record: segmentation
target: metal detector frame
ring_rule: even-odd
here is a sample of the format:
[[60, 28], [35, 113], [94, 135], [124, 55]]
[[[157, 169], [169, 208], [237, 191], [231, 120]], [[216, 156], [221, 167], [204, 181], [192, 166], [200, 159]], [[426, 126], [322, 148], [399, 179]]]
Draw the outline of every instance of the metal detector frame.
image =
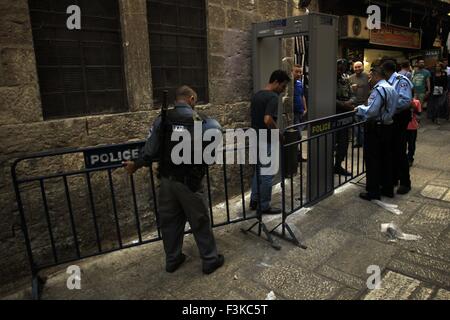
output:
[[[283, 57], [282, 48], [282, 39], [300, 36], [307, 36], [309, 41], [308, 67], [309, 65], [308, 114], [309, 121], [330, 116], [336, 114], [336, 88], [337, 82], [336, 61], [338, 50], [339, 17], [320, 13], [311, 13], [306, 15], [258, 23], [253, 24], [252, 35], [252, 58], [253, 88], [254, 94], [264, 88], [274, 70], [283, 69], [282, 62]], [[311, 169], [307, 181], [310, 192], [307, 197], [314, 200], [320, 194], [330, 196], [333, 192], [333, 162], [334, 142], [332, 137], [325, 135], [319, 143], [308, 146], [308, 165]], [[283, 132], [287, 125], [284, 120], [282, 103], [280, 98], [278, 112], [278, 126]], [[311, 124], [308, 127], [309, 137], [314, 135]]]

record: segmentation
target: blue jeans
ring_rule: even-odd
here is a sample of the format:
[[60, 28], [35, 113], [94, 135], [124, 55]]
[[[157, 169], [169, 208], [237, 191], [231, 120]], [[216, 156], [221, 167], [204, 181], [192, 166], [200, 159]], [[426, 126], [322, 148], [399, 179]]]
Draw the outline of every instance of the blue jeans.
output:
[[[255, 202], [259, 205], [258, 199], [260, 202], [261, 210], [264, 211], [270, 209], [271, 205], [272, 187], [273, 175], [261, 175], [260, 173], [259, 180], [260, 183], [259, 188], [260, 193], [258, 193], [258, 183], [257, 176], [258, 172], [261, 173], [261, 168], [266, 168], [270, 167], [270, 164], [266, 165], [259, 164], [255, 167], [255, 171], [253, 176], [252, 183], [251, 201]], [[269, 157], [271, 154], [271, 146], [272, 145], [268, 144], [267, 151]]]
[[[295, 125], [299, 124], [303, 122], [303, 113], [294, 112], [294, 125]], [[301, 140], [302, 136], [302, 130], [304, 126], [298, 126], [296, 128], [298, 132], [298, 139]]]

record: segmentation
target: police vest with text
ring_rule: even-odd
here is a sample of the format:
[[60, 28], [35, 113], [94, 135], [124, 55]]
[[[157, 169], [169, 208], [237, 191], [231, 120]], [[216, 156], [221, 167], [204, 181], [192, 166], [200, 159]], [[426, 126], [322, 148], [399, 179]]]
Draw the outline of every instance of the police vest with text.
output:
[[[164, 139], [161, 149], [162, 155], [160, 159], [159, 172], [162, 177], [171, 178], [185, 184], [193, 191], [198, 191], [201, 187], [201, 183], [206, 173], [206, 166], [203, 162], [199, 163], [195, 161], [194, 153], [200, 151], [203, 156], [204, 145], [202, 141], [201, 146], [201, 150], [196, 150], [195, 142], [196, 138], [201, 140], [206, 126], [211, 127], [211, 122], [216, 129], [221, 130], [220, 126], [216, 121], [198, 113], [190, 108], [185, 106], [177, 106], [174, 108], [170, 108], [167, 112], [166, 118], [161, 125], [163, 139]], [[196, 121], [202, 122], [202, 136], [198, 137], [194, 136], [194, 125]], [[176, 151], [174, 156], [184, 159], [181, 163], [174, 163], [172, 152], [176, 146], [177, 150], [181, 150], [178, 154]], [[181, 139], [176, 141], [172, 141], [172, 137], [174, 133], [178, 133], [177, 135]], [[190, 144], [190, 149], [180, 148], [180, 143], [186, 144]], [[188, 141], [182, 141], [185, 137], [189, 137]], [[189, 155], [183, 153], [190, 151]]]

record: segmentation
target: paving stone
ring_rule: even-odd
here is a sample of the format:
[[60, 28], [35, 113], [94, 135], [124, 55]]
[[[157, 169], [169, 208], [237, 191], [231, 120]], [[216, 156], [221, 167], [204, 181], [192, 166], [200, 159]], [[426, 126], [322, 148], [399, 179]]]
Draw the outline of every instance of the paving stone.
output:
[[422, 196], [434, 199], [440, 200], [443, 196], [448, 190], [448, 188], [446, 187], [430, 185], [428, 185], [422, 190], [421, 194]]
[[450, 262], [445, 261], [428, 256], [421, 255], [406, 251], [404, 251], [396, 258], [398, 259], [405, 260], [413, 264], [421, 265], [422, 266], [429, 268], [435, 269], [444, 273], [450, 272]]
[[283, 266], [275, 265], [275, 267], [264, 270], [260, 275], [255, 275], [254, 280], [262, 283], [267, 287], [275, 292], [279, 292], [288, 299], [303, 300], [327, 299], [330, 298], [339, 291], [342, 286], [335, 282], [325, 279], [294, 265]]
[[328, 265], [323, 265], [315, 271], [320, 275], [322, 275], [328, 278], [343, 284], [350, 288], [358, 290], [365, 289], [367, 285], [365, 281], [354, 276], [347, 274]]
[[[221, 272], [220, 276], [212, 279], [208, 276], [205, 276], [205, 281], [191, 283], [181, 288], [175, 293], [178, 300], [181, 299], [195, 300], [199, 299], [218, 300], [264, 300], [270, 291], [264, 286], [255, 282], [248, 278], [244, 278], [241, 274], [235, 280], [233, 273], [225, 273]], [[217, 283], [222, 283], [219, 287]]]
[[337, 295], [332, 298], [332, 300], [353, 300], [358, 299], [359, 295], [360, 295], [359, 291], [356, 290], [351, 288], [343, 288]]
[[289, 251], [285, 254], [285, 258], [309, 270], [313, 270], [323, 263], [334, 253], [341, 248], [352, 235], [339, 230], [327, 228], [322, 230], [304, 243], [308, 248], [305, 250], [297, 247]]
[[446, 261], [450, 261], [450, 241], [444, 241], [442, 235], [438, 237], [428, 236], [430, 235], [425, 234], [421, 240], [415, 241], [399, 241], [394, 244], [403, 249], [420, 255], [427, 256]]
[[[415, 188], [422, 188], [433, 179], [440, 175], [440, 169], [433, 169], [426, 167], [422, 166], [418, 167], [419, 166], [414, 165], [411, 169], [410, 171], [412, 183], [412, 187]], [[414, 163], [419, 163], [421, 164], [418, 160]], [[422, 151], [418, 151], [416, 152], [420, 152]]]
[[361, 236], [353, 238], [346, 245], [346, 246], [336, 253], [325, 263], [328, 265], [347, 274], [349, 274], [361, 279], [367, 279], [368, 277], [367, 268], [372, 265], [378, 266], [382, 269], [384, 268], [391, 258], [399, 249], [389, 244], [385, 244], [365, 238]]
[[413, 278], [408, 277], [394, 272], [389, 271], [382, 279], [381, 288], [372, 290], [364, 297], [364, 300], [404, 300], [408, 299], [419, 286], [420, 286], [421, 282]]
[[439, 179], [450, 180], [450, 172], [444, 171], [438, 176]]
[[440, 177], [436, 179], [432, 179], [434, 180], [430, 181], [430, 185], [436, 186], [447, 187], [445, 188], [450, 188], [450, 179], [447, 179]]
[[342, 216], [338, 218], [337, 227], [343, 230], [369, 238], [383, 243], [387, 243], [387, 238], [380, 230], [381, 224], [393, 222], [401, 227], [411, 219], [423, 205], [422, 203], [400, 199], [395, 201], [389, 201], [389, 203], [397, 204], [403, 213], [400, 215], [396, 215], [374, 204], [369, 204], [371, 211], [367, 214], [362, 214], [364, 208], [360, 204], [351, 206], [351, 209], [347, 210], [347, 216]]
[[[233, 281], [233, 286], [236, 288], [234, 289], [243, 295], [246, 299], [255, 300], [264, 300], [267, 296], [270, 291], [267, 287], [262, 284], [257, 283], [253, 281], [249, 281], [246, 279], [242, 280], [240, 277], [237, 281]], [[278, 299], [284, 299], [278, 292], [274, 292]]]
[[419, 213], [414, 216], [406, 225], [402, 232], [409, 233], [408, 228], [412, 231], [420, 231], [422, 236], [428, 236], [433, 238], [437, 238], [441, 232], [445, 230], [450, 222], [450, 209], [436, 206], [432, 205], [426, 205], [421, 209]]
[[[450, 155], [450, 151], [447, 145], [445, 147], [431, 143], [427, 142], [422, 142], [420, 147], [416, 151], [416, 157], [414, 165], [416, 167], [424, 167], [429, 169], [433, 169], [441, 171], [450, 169], [450, 164], [447, 159], [448, 159]], [[438, 135], [437, 133], [435, 136], [439, 136], [441, 134], [440, 130]]]
[[423, 286], [423, 282], [413, 293], [409, 298], [412, 300], [429, 300], [432, 295], [434, 291], [434, 289], [430, 287]]
[[450, 300], [450, 291], [444, 290], [445, 289], [440, 289], [437, 293], [435, 297], [434, 296], [434, 300]]
[[297, 220], [292, 223], [296, 228], [302, 235], [306, 242], [308, 239], [313, 237], [324, 228], [332, 228], [336, 229], [337, 222], [336, 221], [337, 213], [329, 209], [323, 208], [319, 206], [315, 206], [307, 215], [298, 220]]
[[450, 274], [447, 272], [443, 272], [418, 265], [409, 263], [402, 261], [396, 260], [392, 260], [388, 265], [389, 269], [411, 277], [425, 281], [431, 284], [434, 284], [440, 287], [450, 287]]
[[[338, 208], [346, 208], [350, 207], [351, 204], [354, 203], [355, 198], [353, 197], [330, 197], [320, 202], [320, 207], [336, 210]], [[347, 184], [349, 185], [344, 186], [345, 190], [345, 194], [353, 194], [357, 195], [362, 190], [361, 188], [357, 186], [352, 184]], [[340, 194], [338, 189], [338, 191], [334, 193], [336, 194]]]
[[450, 202], [450, 190], [444, 197], [442, 200], [448, 202]]

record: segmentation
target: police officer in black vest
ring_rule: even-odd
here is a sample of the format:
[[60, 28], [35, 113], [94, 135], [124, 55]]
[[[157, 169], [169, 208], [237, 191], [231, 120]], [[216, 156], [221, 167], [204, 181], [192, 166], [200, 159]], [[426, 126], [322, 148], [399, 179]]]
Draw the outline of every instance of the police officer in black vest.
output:
[[[186, 258], [182, 251], [183, 240], [186, 221], [189, 222], [203, 262], [203, 273], [208, 274], [213, 272], [224, 264], [224, 257], [217, 252], [215, 239], [212, 231], [203, 189], [202, 182], [206, 172], [205, 164], [195, 164], [193, 154], [188, 163], [175, 164], [171, 156], [172, 150], [177, 143], [172, 141], [171, 137], [174, 132], [188, 131], [191, 135], [192, 139], [191, 143], [194, 144], [194, 121], [202, 121], [203, 132], [206, 126], [211, 127], [211, 121], [207, 121], [206, 117], [199, 115], [194, 109], [197, 99], [197, 95], [194, 90], [187, 86], [177, 89], [175, 106], [156, 119], [149, 137], [146, 143], [140, 158], [134, 162], [125, 162], [125, 168], [131, 175], [143, 166], [150, 166], [153, 160], [160, 157], [159, 172], [161, 179], [159, 198], [159, 205], [160, 225], [166, 257], [166, 271], [170, 273], [176, 271]], [[219, 125], [214, 120], [212, 125]], [[216, 130], [222, 130], [219, 126]]]

